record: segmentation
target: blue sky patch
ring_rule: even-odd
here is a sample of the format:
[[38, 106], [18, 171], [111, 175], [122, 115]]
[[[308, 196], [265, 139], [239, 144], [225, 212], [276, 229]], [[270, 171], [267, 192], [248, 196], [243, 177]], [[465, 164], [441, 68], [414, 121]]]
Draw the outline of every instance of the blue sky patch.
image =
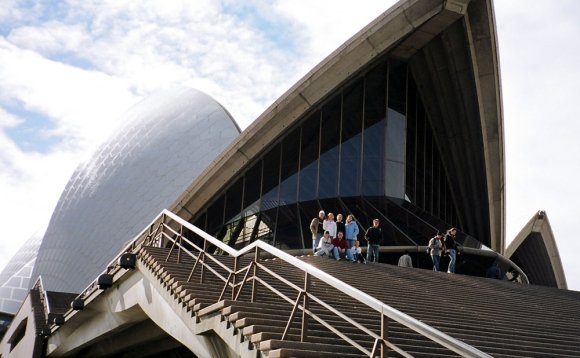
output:
[[259, 9], [251, 5], [241, 2], [235, 6], [228, 6], [223, 8], [223, 13], [233, 16], [241, 21], [239, 22], [248, 23], [262, 34], [267, 41], [279, 47], [289, 50], [293, 50], [296, 45], [296, 40], [291, 31], [289, 31], [291, 24], [280, 17], [270, 17], [269, 14], [261, 13]]
[[7, 136], [24, 152], [32, 152], [45, 153], [50, 152], [53, 147], [62, 141], [62, 137], [50, 133], [55, 127], [53, 123], [46, 117], [34, 112], [27, 111], [21, 108], [3, 108], [8, 112], [24, 120], [23, 122], [16, 126], [4, 129]]

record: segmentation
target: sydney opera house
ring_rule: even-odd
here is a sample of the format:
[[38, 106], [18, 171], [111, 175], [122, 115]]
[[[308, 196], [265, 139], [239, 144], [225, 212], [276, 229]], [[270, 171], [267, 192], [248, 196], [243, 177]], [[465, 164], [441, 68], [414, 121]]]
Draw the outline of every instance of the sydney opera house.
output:
[[[531, 213], [529, 222], [506, 248], [505, 177], [502, 96], [492, 0], [402, 0], [348, 40], [279, 98], [242, 132], [228, 111], [208, 95], [190, 88], [175, 88], [149, 97], [125, 113], [124, 126], [75, 171], [61, 196], [45, 232], [30, 239], [0, 275], [0, 357], [297, 357], [366, 356], [573, 357], [580, 353], [580, 293], [569, 291], [546, 212]], [[362, 233], [379, 217], [384, 238], [380, 248], [380, 263], [361, 265], [312, 256], [310, 221], [321, 211], [354, 215]], [[431, 236], [457, 226], [460, 249], [456, 275], [434, 271], [426, 247]], [[397, 259], [408, 250], [415, 268], [397, 267]], [[502, 280], [484, 278], [491, 265], [500, 266]]]

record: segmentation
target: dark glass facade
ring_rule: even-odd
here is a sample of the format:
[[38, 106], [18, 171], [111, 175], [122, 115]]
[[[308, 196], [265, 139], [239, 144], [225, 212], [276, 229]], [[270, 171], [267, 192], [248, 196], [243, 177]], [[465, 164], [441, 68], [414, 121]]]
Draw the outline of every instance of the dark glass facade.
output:
[[194, 224], [238, 249], [257, 239], [264, 240], [284, 249], [300, 249], [312, 247], [309, 225], [320, 209], [334, 213], [353, 214], [362, 228], [368, 227], [374, 217], [380, 218], [386, 239], [385, 245], [424, 245], [433, 229], [427, 227], [423, 233], [418, 228], [415, 214], [411, 214], [406, 204], [451, 224], [455, 222], [457, 215], [450, 193], [443, 163], [429, 121], [429, 116], [422, 103], [412, 76], [405, 63], [384, 59], [337, 90], [309, 112], [261, 155], [257, 158], [193, 220]]

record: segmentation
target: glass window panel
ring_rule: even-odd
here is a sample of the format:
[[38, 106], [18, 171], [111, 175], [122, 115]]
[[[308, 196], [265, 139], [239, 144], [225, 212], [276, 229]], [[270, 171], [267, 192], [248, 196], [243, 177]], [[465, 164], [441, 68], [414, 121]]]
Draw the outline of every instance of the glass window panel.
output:
[[312, 200], [316, 197], [318, 178], [318, 164], [319, 146], [320, 124], [320, 112], [318, 111], [311, 116], [302, 124], [301, 154], [299, 192], [299, 200], [302, 201]]
[[322, 111], [321, 142], [320, 170], [319, 177], [319, 197], [323, 198], [330, 197], [336, 197], [338, 193], [338, 173], [339, 157], [340, 121], [341, 97], [337, 96], [323, 107]]
[[[439, 217], [440, 213], [440, 189], [439, 191], [440, 185], [440, 165], [439, 154], [437, 150], [434, 150], [433, 155], [433, 176], [432, 174], [433, 182], [433, 210], [432, 215]], [[436, 147], [433, 148], [436, 149]]]
[[420, 207], [420, 208], [424, 208], [425, 199], [424, 198], [425, 193], [424, 186], [424, 179], [425, 173], [424, 169], [425, 163], [425, 137], [426, 133], [425, 124], [425, 113], [422, 105], [419, 104], [417, 114], [417, 131], [416, 162], [416, 205]]
[[362, 179], [362, 191], [363, 195], [370, 196], [383, 195], [383, 162], [382, 157], [384, 149], [384, 121], [386, 117], [386, 64], [382, 63], [369, 72], [365, 77], [364, 110], [363, 156]]
[[276, 228], [275, 245], [283, 250], [288, 249], [301, 249], [304, 247], [300, 231], [300, 221], [297, 215], [297, 208], [296, 203], [292, 205], [284, 205], [279, 208], [278, 220]]
[[404, 164], [405, 158], [405, 142], [406, 118], [401, 114], [393, 110], [389, 109], [387, 123], [387, 128], [386, 151], [385, 156], [386, 162], [386, 173], [385, 175], [387, 187], [385, 192], [387, 196], [399, 198], [404, 198], [405, 190], [405, 168]]
[[280, 199], [281, 205], [284, 205], [296, 202], [297, 196], [298, 174], [300, 146], [300, 129], [299, 127], [285, 137], [282, 143], [281, 179], [280, 190]]
[[215, 236], [220, 231], [223, 224], [224, 210], [224, 204], [223, 206], [225, 196], [221, 195], [207, 210], [207, 232], [211, 235]]
[[300, 227], [303, 233], [304, 241], [304, 248], [312, 248], [312, 236], [310, 230], [310, 224], [313, 219], [318, 216], [318, 213], [321, 209], [317, 201], [311, 200], [312, 201], [302, 202], [299, 204], [300, 214]]
[[383, 176], [384, 172], [383, 167], [384, 163], [383, 159], [385, 130], [385, 121], [381, 121], [366, 129], [364, 133], [363, 154], [362, 187], [363, 195], [368, 196], [379, 196], [384, 194], [384, 180]]
[[274, 146], [270, 152], [266, 154], [263, 161], [262, 192], [262, 202], [261, 206], [262, 210], [267, 210], [278, 206], [278, 188], [280, 164], [280, 144]]
[[276, 217], [278, 209], [276, 208], [267, 210], [261, 211], [259, 215], [260, 225], [256, 234], [256, 239], [260, 239], [269, 243], [273, 243]]
[[406, 114], [406, 93], [407, 71], [407, 64], [396, 61], [389, 61], [389, 74], [388, 97], [388, 107], [404, 115]]
[[354, 196], [360, 194], [360, 187], [359, 183], [360, 173], [361, 137], [363, 108], [363, 81], [359, 80], [352, 86], [345, 91], [343, 100], [342, 132], [340, 175], [340, 196]]
[[193, 223], [193, 225], [201, 229], [202, 230], [206, 231], [206, 219], [207, 217], [206, 212], [203, 212]]
[[404, 163], [405, 157], [406, 103], [407, 87], [406, 89], [407, 73], [407, 69], [405, 64], [397, 61], [390, 61], [389, 66], [388, 93], [388, 114], [387, 119], [385, 156], [386, 164], [386, 172], [385, 176], [386, 184], [385, 192], [387, 196], [399, 198], [404, 198]]
[[364, 128], [366, 129], [383, 120], [386, 116], [386, 79], [387, 73], [386, 68], [386, 64], [382, 63], [365, 75], [365, 91], [364, 95], [365, 99], [364, 108], [365, 108], [364, 115]]
[[258, 161], [245, 175], [244, 188], [244, 202], [243, 206], [245, 211], [246, 211], [245, 215], [249, 215], [251, 213], [256, 213], [259, 209], [259, 202], [261, 185], [262, 169], [262, 161]]
[[230, 222], [235, 218], [239, 218], [241, 211], [242, 200], [243, 192], [243, 177], [240, 177], [236, 182], [227, 189], [226, 195], [225, 218], [225, 222]]
[[388, 174], [388, 178], [386, 184], [386, 196], [403, 199], [404, 195], [404, 186], [405, 182], [404, 171], [404, 163], [397, 162], [391, 161], [386, 161], [386, 170]]
[[415, 201], [416, 152], [416, 115], [417, 117], [416, 108], [417, 95], [415, 82], [410, 79], [408, 89], [408, 105], [406, 137], [406, 154], [405, 158], [406, 166], [406, 194], [410, 201], [414, 203]]
[[433, 204], [433, 183], [432, 179], [433, 171], [433, 156], [434, 146], [432, 133], [431, 128], [428, 121], [426, 121], [426, 127], [427, 131], [426, 139], [425, 162], [425, 207], [424, 207], [426, 211], [432, 213], [433, 209], [432, 202]]

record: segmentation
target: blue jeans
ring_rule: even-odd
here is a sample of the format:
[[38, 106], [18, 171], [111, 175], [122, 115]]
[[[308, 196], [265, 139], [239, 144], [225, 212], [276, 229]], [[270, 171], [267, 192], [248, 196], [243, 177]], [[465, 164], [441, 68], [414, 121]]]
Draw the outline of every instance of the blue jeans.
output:
[[452, 249], [450, 249], [449, 252], [450, 261], [448, 267], [448, 272], [451, 273], [455, 273], [456, 255], [456, 250]]
[[351, 248], [354, 247], [356, 240], [354, 239], [347, 239], [348, 247], [349, 252]]
[[431, 255], [432, 260], [433, 264], [433, 271], [440, 271], [440, 256], [438, 255]]
[[[341, 256], [339, 252], [338, 247], [335, 246], [333, 249], [333, 255], [334, 257], [337, 261], [340, 260]], [[345, 251], [348, 252], [348, 251], [349, 250]]]
[[313, 247], [312, 249], [314, 254], [316, 251], [318, 246], [323, 235], [323, 233], [317, 233], [317, 237], [314, 241], [313, 239]]
[[372, 244], [371, 243], [368, 247], [367, 252], [367, 261], [370, 262], [379, 262], [379, 251], [380, 245]]

